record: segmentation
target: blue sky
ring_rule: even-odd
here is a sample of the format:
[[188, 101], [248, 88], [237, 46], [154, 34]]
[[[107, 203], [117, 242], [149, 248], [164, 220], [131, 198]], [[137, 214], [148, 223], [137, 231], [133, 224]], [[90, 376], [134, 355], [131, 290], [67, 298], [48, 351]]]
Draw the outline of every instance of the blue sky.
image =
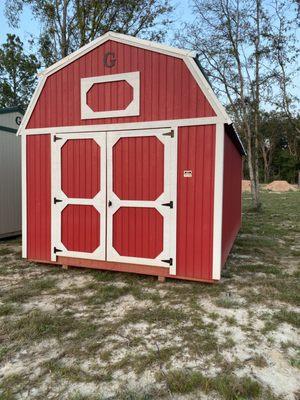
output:
[[[27, 49], [28, 47], [28, 40], [33, 36], [37, 36], [39, 33], [39, 24], [33, 19], [30, 11], [28, 7], [25, 7], [23, 14], [21, 18], [20, 29], [12, 29], [8, 24], [4, 14], [5, 2], [1, 0], [0, 5], [0, 44], [6, 40], [6, 33], [14, 33], [19, 35]], [[178, 27], [183, 21], [191, 21], [193, 17], [191, 7], [189, 7], [190, 1], [188, 0], [171, 0], [171, 2], [175, 7], [175, 18], [174, 28]]]
[[[25, 49], [29, 51], [31, 50], [28, 42], [32, 37], [36, 37], [39, 33], [39, 26], [38, 22], [34, 20], [30, 11], [26, 6], [22, 15], [19, 29], [12, 29], [8, 24], [4, 14], [4, 8], [5, 2], [2, 0], [0, 3], [0, 45], [6, 40], [6, 33], [14, 33], [18, 35], [24, 43]], [[189, 22], [193, 20], [193, 14], [190, 6], [191, 4], [191, 0], [171, 0], [171, 3], [175, 6], [174, 21], [173, 28], [167, 38], [170, 43], [172, 40], [174, 31], [180, 26], [182, 22]], [[294, 80], [294, 86], [293, 93], [298, 97], [300, 97], [300, 78]], [[300, 42], [300, 36], [299, 39]]]

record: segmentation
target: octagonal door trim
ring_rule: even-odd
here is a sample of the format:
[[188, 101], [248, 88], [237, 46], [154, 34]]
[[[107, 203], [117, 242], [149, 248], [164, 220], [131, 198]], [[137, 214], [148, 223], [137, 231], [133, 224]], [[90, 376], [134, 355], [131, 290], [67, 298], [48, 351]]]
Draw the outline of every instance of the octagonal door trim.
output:
[[[53, 134], [51, 140], [51, 234], [51, 260], [56, 262], [57, 256], [63, 256], [87, 259], [105, 260], [106, 252], [106, 132], [94, 132], [92, 133]], [[99, 153], [100, 161], [99, 160], [100, 171], [96, 172], [96, 180], [100, 179], [97, 185], [101, 188], [96, 194], [93, 193], [91, 198], [73, 197], [68, 197], [62, 187], [62, 150], [64, 145], [69, 141], [77, 141], [87, 140], [95, 142], [100, 149]], [[98, 236], [99, 234], [99, 246], [92, 252], [68, 250], [64, 244], [62, 238], [62, 212], [68, 205], [92, 206], [99, 214], [100, 222]], [[94, 164], [98, 165], [96, 161], [87, 156], [87, 162], [91, 163], [90, 168], [94, 168]], [[72, 234], [79, 234], [79, 227], [76, 228]], [[86, 176], [82, 179], [86, 183]], [[76, 160], [79, 162], [77, 153]]]
[[[131, 131], [107, 132], [107, 199], [108, 203], [107, 212], [107, 260], [112, 261], [163, 267], [169, 268], [169, 273], [175, 275], [176, 273], [176, 204], [177, 182], [177, 128], [167, 128], [165, 129], [139, 130]], [[114, 191], [114, 176], [117, 181], [117, 168], [114, 168], [114, 147], [122, 138], [146, 138], [155, 137], [163, 146], [163, 189], [156, 199], [146, 200], [120, 198]], [[157, 210], [163, 218], [162, 251], [154, 258], [139, 257], [120, 254], [114, 246], [114, 216], [118, 210], [122, 208], [133, 207], [137, 209], [144, 208], [151, 208]], [[130, 182], [123, 182], [123, 185], [136, 185], [134, 173], [131, 177], [127, 174], [126, 178]], [[126, 168], [126, 164], [131, 156], [124, 154], [124, 162], [121, 162], [122, 168]], [[125, 233], [120, 240], [132, 240], [132, 237], [125, 238]], [[146, 241], [149, 239], [145, 236], [142, 240]], [[168, 204], [172, 201], [172, 209]], [[140, 154], [141, 160], [144, 154]], [[131, 220], [130, 224], [136, 223]], [[135, 150], [137, 156], [138, 151]]]

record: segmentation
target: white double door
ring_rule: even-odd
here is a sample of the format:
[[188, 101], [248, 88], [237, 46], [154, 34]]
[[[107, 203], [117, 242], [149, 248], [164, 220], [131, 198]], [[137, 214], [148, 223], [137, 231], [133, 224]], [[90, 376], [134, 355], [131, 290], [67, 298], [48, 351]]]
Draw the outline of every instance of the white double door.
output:
[[56, 260], [58, 256], [111, 261], [165, 267], [169, 268], [170, 274], [176, 273], [176, 191], [177, 169], [177, 131], [169, 129], [157, 129], [155, 130], [58, 134], [52, 136], [52, 207], [52, 260]]

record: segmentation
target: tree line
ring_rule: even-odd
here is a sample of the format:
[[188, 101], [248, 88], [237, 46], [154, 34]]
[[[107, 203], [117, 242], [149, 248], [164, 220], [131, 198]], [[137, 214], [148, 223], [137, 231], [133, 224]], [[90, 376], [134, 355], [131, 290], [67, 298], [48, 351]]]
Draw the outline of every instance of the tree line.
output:
[[[196, 50], [200, 64], [214, 89], [222, 100], [244, 142], [247, 152], [244, 175], [251, 180], [251, 190], [254, 208], [260, 209], [259, 183], [277, 179], [285, 179], [294, 184], [300, 165], [300, 127], [299, 100], [295, 94], [293, 86], [299, 72], [299, 48], [297, 37], [300, 20], [300, 0], [192, 0], [193, 21], [183, 24], [174, 35], [173, 44]], [[20, 104], [25, 108], [34, 89], [37, 69], [50, 65], [109, 30], [158, 41], [164, 41], [168, 32], [173, 29], [174, 8], [170, 0], [102, 0], [7, 0], [5, 12], [12, 29], [18, 27], [24, 6], [30, 7], [33, 16], [40, 24], [40, 35], [33, 39], [36, 53], [27, 54], [20, 39], [12, 34], [7, 36], [7, 41], [0, 47], [0, 107]]]

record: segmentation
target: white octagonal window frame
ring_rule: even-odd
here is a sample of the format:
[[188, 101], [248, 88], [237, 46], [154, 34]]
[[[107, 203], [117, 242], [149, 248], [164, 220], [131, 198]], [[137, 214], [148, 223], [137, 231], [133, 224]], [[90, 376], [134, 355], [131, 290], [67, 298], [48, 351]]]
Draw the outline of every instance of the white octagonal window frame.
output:
[[[140, 71], [125, 73], [84, 78], [81, 79], [81, 119], [92, 119], [101, 118], [133, 116], [138, 116], [140, 112]], [[116, 110], [96, 111], [92, 110], [87, 103], [87, 94], [88, 92], [94, 84], [111, 82], [115, 82], [117, 81], [125, 81], [132, 87], [133, 91], [133, 98], [132, 100], [125, 109]]]

